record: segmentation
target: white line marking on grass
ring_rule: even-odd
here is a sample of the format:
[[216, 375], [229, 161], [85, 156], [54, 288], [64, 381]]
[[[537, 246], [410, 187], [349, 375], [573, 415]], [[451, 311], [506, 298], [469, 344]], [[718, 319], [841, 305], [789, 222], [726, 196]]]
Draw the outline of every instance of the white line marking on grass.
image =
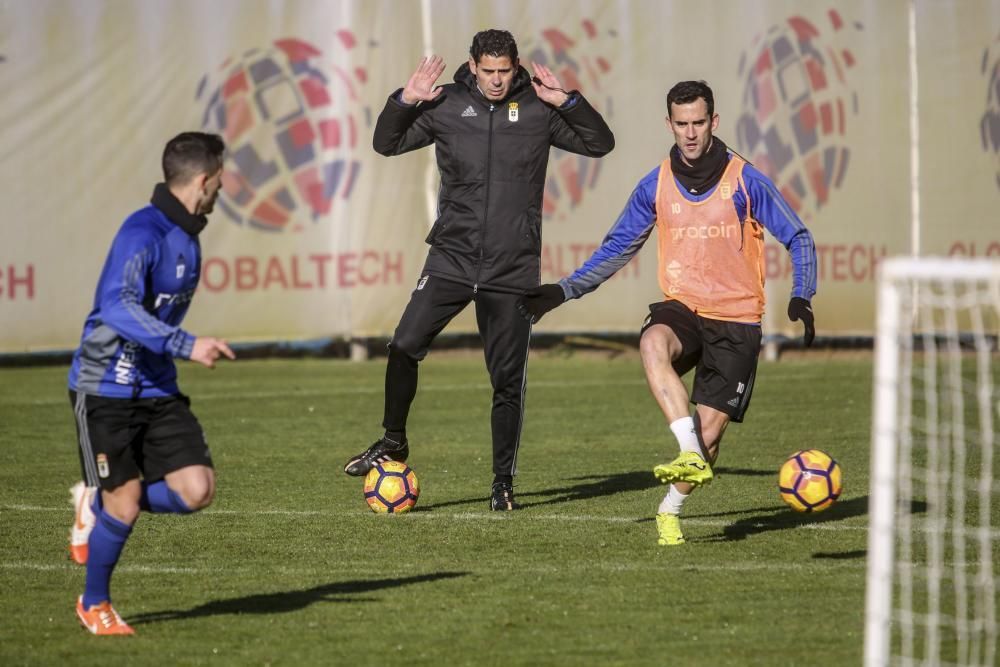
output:
[[[810, 572], [830, 570], [851, 570], [863, 574], [867, 562], [862, 558], [846, 560], [809, 558], [796, 561], [771, 561], [700, 565], [692, 564], [681, 565], [670, 561], [661, 561], [658, 555], [647, 561], [611, 562], [596, 562], [586, 559], [554, 565], [542, 564], [518, 564], [518, 572], [524, 574], [547, 575], [561, 575], [578, 572], [609, 572], [613, 573], [674, 572], [742, 573], [757, 572]], [[373, 579], [370, 561], [338, 562], [336, 568], [320, 564], [307, 567], [238, 566], [214, 567], [182, 567], [152, 564], [148, 565], [122, 564], [116, 567], [116, 573], [185, 575], [200, 576], [223, 574], [259, 576], [264, 569], [271, 575], [307, 577], [319, 578], [334, 575], [355, 578]], [[41, 563], [21, 561], [0, 562], [0, 571], [24, 571], [45, 572], [86, 571], [83, 567], [73, 563]], [[407, 572], [419, 572], [433, 566], [420, 566], [410, 563], [397, 563], [394, 569]], [[926, 578], [926, 569], [913, 573], [919, 578]], [[669, 554], [670, 550], [658, 549], [657, 553]], [[955, 563], [944, 563], [945, 567], [952, 568]], [[995, 584], [1000, 586], [1000, 577], [996, 577]], [[970, 568], [974, 564], [964, 564]]]
[[[482, 513], [468, 512], [462, 513], [416, 512], [408, 516], [423, 519], [462, 519], [523, 521], [597, 522], [614, 523], [634, 523], [645, 520], [652, 521], [652, 516], [630, 517], [623, 517], [587, 515], [566, 515], [558, 514], [538, 515], [527, 513], [523, 510], [515, 517], [504, 513]], [[768, 522], [758, 522], [751, 524], [741, 524], [729, 521], [693, 518], [683, 518], [684, 525], [723, 527], [743, 525], [749, 528], [766, 529], [772, 527]], [[798, 528], [822, 530], [854, 530], [867, 531], [867, 525], [847, 525], [830, 523], [802, 524], [795, 526], [783, 526], [779, 528]]]
[[0, 511], [15, 511], [38, 512], [73, 512], [73, 508], [61, 507], [48, 507], [16, 504], [18, 505], [4, 505], [0, 506]]
[[[347, 512], [334, 512], [291, 510], [258, 510], [252, 511], [230, 510], [213, 510], [203, 511], [199, 514], [238, 515], [300, 515], [304, 516], [317, 515], [329, 515], [333, 516], [350, 514]], [[72, 513], [74, 508], [60, 507], [52, 507], [28, 505], [0, 505], [0, 511], [52, 512], [63, 512]]]
[[201, 512], [201, 514], [236, 515], [250, 515], [303, 516], [329, 515], [331, 516], [346, 515], [346, 512], [326, 512], [314, 510], [257, 510], [253, 511], [231, 510], [208, 510]]
[[[370, 386], [349, 386], [300, 391], [243, 391], [201, 392], [194, 395], [195, 401], [220, 399], [231, 400], [241, 400], [253, 398], [303, 399], [335, 396], [380, 395], [385, 392], [382, 383], [374, 383]], [[578, 381], [548, 380], [532, 380], [528, 385], [534, 389], [556, 388], [621, 387], [648, 386], [644, 378], [634, 380], [600, 380]], [[473, 390], [490, 391], [491, 385], [484, 382], [468, 383], [440, 384], [431, 383], [421, 384], [420, 392], [461, 392]], [[66, 405], [66, 398], [41, 399], [20, 401], [17, 396], [4, 396], [5, 405], [14, 406], [39, 406]], [[812, 376], [793, 371], [783, 373], [777, 370], [770, 370], [767, 377], [769, 382], [786, 382], [791, 381], [812, 382]]]
[[[393, 515], [387, 515], [386, 520], [447, 520], [512, 521], [527, 522], [538, 521], [616, 523], [635, 523], [652, 520], [652, 516], [611, 516], [556, 514], [532, 514], [530, 507], [513, 515], [506, 513], [419, 511], [407, 514], [408, 519]], [[682, 518], [685, 525], [744, 529], [748, 531], [792, 530], [849, 531], [868, 531], [868, 523], [820, 520], [814, 523], [804, 523], [796, 525], [776, 525], [767, 519], [750, 522], [743, 520], [728, 521], [717, 519], [703, 519], [696, 516]], [[200, 515], [249, 516], [269, 516], [358, 518], [371, 515], [362, 510], [329, 511], [268, 509], [254, 510], [227, 510], [211, 509], [199, 513]], [[54, 507], [15, 504], [0, 506], [0, 511], [45, 512], [58, 512], [71, 514], [73, 510], [69, 507]], [[947, 527], [942, 528], [938, 522], [916, 519], [913, 530], [925, 532], [953, 532]], [[995, 540], [1000, 539], [1000, 529], [993, 529], [986, 532], [987, 538]], [[963, 533], [979, 537], [982, 532], [980, 528], [971, 526]]]
[[[200, 392], [194, 397], [195, 401], [220, 399], [233, 400], [256, 399], [289, 399], [318, 398], [334, 396], [379, 395], [384, 394], [384, 387], [379, 384], [368, 387], [336, 387], [319, 390], [293, 391], [248, 391]], [[578, 387], [647, 386], [645, 380], [591, 381], [574, 382], [558, 381], [543, 381], [539, 380], [530, 382], [532, 389]], [[440, 384], [421, 385], [421, 392], [443, 392], [492, 391], [491, 385], [484, 382]], [[66, 403], [66, 399], [44, 399], [20, 402], [15, 399], [6, 402], [10, 405], [24, 405], [39, 406], [62, 405]]]
[[[136, 565], [122, 564], [115, 567], [115, 572], [137, 573], [176, 574], [188, 574], [221, 573], [231, 571], [231, 568], [201, 568], [166, 566]], [[85, 573], [85, 567], [74, 563], [43, 563], [21, 562], [0, 562], [0, 569], [9, 570], [56, 571], [78, 570]]]
[[[787, 562], [731, 563], [727, 565], [712, 564], [711, 566], [679, 565], [675, 563], [650, 561], [646, 562], [595, 562], [587, 560], [562, 563], [558, 565], [544, 565], [518, 564], [518, 572], [524, 574], [563, 574], [574, 571], [634, 572], [659, 571], [701, 571], [709, 568], [712, 572], [795, 571], [838, 568], [864, 570], [865, 560], [838, 560], [810, 559], [806, 562]], [[178, 567], [166, 565], [136, 565], [122, 564], [116, 567], [115, 573], [204, 575], [211, 574], [260, 574], [262, 567]], [[315, 567], [267, 569], [273, 574], [300, 576], [339, 575], [354, 576], [362, 574], [371, 579], [370, 563], [359, 563], [354, 567]], [[36, 563], [20, 561], [0, 562], [0, 570], [54, 572], [75, 570], [83, 572], [83, 567], [73, 563]], [[403, 569], [416, 572], [419, 568], [409, 567]]]
[[[334, 387], [314, 390], [296, 391], [245, 391], [201, 392], [194, 395], [195, 400], [295, 399], [318, 398], [341, 396], [370, 395], [380, 395], [384, 393], [384, 388], [380, 383], [369, 386]], [[598, 387], [647, 387], [647, 382], [643, 379], [632, 380], [588, 381], [570, 382], [559, 380], [533, 380], [528, 385], [533, 389], [553, 389]], [[441, 384], [422, 384], [420, 389], [422, 393], [433, 392], [444, 392], [491, 391], [491, 385], [484, 382]], [[16, 397], [6, 397], [6, 404], [13, 406], [42, 406], [65, 405], [66, 399], [45, 399], [18, 401]], [[790, 381], [794, 380], [811, 381], [810, 377], [792, 373], [785, 375], [772, 372], [768, 377], [769, 381]]]
[[[405, 519], [400, 516], [386, 515], [387, 520], [444, 520], [531, 521], [618, 523], [636, 523], [642, 521], [653, 521], [651, 516], [632, 516], [628, 517], [560, 514], [534, 514], [527, 510], [521, 510], [515, 515], [493, 512], [464, 512], [418, 511], [407, 514]], [[806, 523], [795, 526], [773, 526], [765, 521], [743, 524], [738, 522], [690, 517], [683, 520], [685, 525], [720, 527], [740, 526], [749, 529], [803, 529], [837, 531], [867, 531], [867, 525], [851, 525], [840, 522]], [[302, 517], [321, 516], [344, 518], [371, 516], [363, 510], [326, 511], [269, 509], [256, 511], [211, 509], [199, 513], [200, 515], [251, 516], [261, 515]], [[49, 512], [63, 512], [70, 515], [73, 510], [68, 507], [51, 507], [27, 505], [1, 505], [0, 511]], [[378, 520], [382, 517], [371, 517]]]

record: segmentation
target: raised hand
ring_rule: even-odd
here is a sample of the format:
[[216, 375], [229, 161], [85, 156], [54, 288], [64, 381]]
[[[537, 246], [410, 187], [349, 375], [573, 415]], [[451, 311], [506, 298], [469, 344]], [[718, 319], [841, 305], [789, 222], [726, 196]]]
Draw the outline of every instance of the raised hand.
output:
[[407, 81], [402, 93], [402, 101], [407, 104], [415, 104], [422, 101], [426, 102], [436, 99], [443, 89], [434, 85], [445, 69], [445, 64], [441, 56], [433, 55], [422, 58], [416, 70]]
[[215, 362], [221, 355], [233, 360], [237, 357], [229, 347], [225, 340], [211, 337], [199, 337], [195, 339], [190, 359], [209, 368], [214, 368]]
[[538, 63], [530, 63], [534, 74], [532, 85], [538, 97], [543, 101], [553, 106], [559, 107], [563, 105], [569, 97], [568, 93], [562, 89], [561, 85], [558, 79], [549, 68]]

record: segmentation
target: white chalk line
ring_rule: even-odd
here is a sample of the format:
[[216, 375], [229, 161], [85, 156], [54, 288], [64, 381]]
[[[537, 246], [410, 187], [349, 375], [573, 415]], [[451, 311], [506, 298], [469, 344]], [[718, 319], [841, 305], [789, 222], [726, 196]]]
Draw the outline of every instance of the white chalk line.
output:
[[[453, 520], [458, 521], [473, 520], [529, 522], [538, 521], [565, 522], [632, 523], [652, 520], [652, 516], [613, 516], [554, 514], [534, 514], [529, 507], [514, 514], [490, 512], [478, 512], [416, 511], [403, 515], [373, 516], [363, 509], [336, 511], [270, 509], [256, 511], [211, 509], [198, 513], [203, 516], [265, 516], [359, 518], [365, 517], [374, 520]], [[718, 519], [707, 519], [694, 517], [682, 517], [684, 525], [715, 527], [737, 526], [748, 529], [760, 529], [777, 528], [769, 521], [737, 522]], [[824, 522], [820, 523], [805, 523], [794, 526], [781, 526], [781, 529], [799, 529], [833, 531], [867, 531], [867, 525], [854, 525], [841, 522]], [[58, 512], [70, 515], [73, 508], [14, 504], [0, 506], [0, 512]]]
[[[518, 563], [518, 572], [524, 574], [562, 574], [577, 571], [634, 572], [661, 571], [666, 572], [690, 571], [731, 572], [776, 571], [811, 571], [821, 568], [853, 569], [864, 571], [865, 559], [810, 559], [801, 561], [769, 561], [703, 565], [681, 564], [666, 559], [661, 562], [638, 560], [626, 563], [585, 560], [562, 562], [558, 565]], [[371, 562], [358, 562], [353, 567], [340, 562], [331, 566], [295, 567], [276, 567], [260, 565], [253, 567], [230, 566], [222, 567], [183, 567], [161, 564], [142, 565], [122, 563], [115, 568], [115, 574], [161, 574], [184, 575], [233, 574], [259, 575], [266, 571], [269, 578], [279, 575], [306, 576], [342, 575], [352, 576], [362, 575], [367, 579], [377, 579], [386, 576], [384, 572], [372, 574]], [[78, 571], [82, 574], [86, 571], [84, 567], [68, 561], [60, 563], [42, 563], [27, 561], [0, 561], [0, 571], [20, 571], [53, 572]], [[415, 566], [394, 565], [394, 574], [425, 571], [429, 565]], [[448, 567], [461, 570], [462, 563], [454, 562]], [[661, 549], [663, 555], [668, 558], [671, 550]], [[641, 559], [646, 557], [637, 553], [636, 558]]]
[[[194, 393], [192, 397], [196, 402], [207, 400], [282, 399], [299, 399], [365, 395], [382, 395], [384, 391], [383, 383], [379, 381], [367, 386], [348, 386], [296, 391], [230, 391], [216, 392], [208, 391]], [[647, 387], [647, 381], [640, 377], [632, 380], [599, 380], [571, 382], [560, 380], [533, 380], [528, 385], [533, 389], [552, 389], [602, 387]], [[447, 392], [492, 391], [491, 385], [486, 382], [474, 382], [470, 383], [429, 383], [421, 385], [420, 392]], [[39, 406], [68, 405], [67, 400], [63, 394], [57, 397], [38, 400], [19, 401], [14, 395], [5, 399], [9, 406]], [[781, 377], [774, 377], [773, 381], [781, 381]], [[785, 379], [793, 379], [793, 375]]]

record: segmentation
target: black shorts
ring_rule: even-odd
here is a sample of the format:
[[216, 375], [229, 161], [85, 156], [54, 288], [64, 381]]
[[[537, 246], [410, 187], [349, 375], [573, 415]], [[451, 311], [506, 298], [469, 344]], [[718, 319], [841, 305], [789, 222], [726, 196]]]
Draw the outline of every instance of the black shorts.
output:
[[106, 490], [111, 490], [130, 480], [141, 477], [150, 482], [161, 480], [169, 473], [191, 465], [212, 466], [212, 460], [202, 428], [190, 409], [188, 396], [180, 395], [159, 398], [119, 399], [80, 393], [70, 390], [69, 395], [75, 416], [83, 476], [88, 486], [99, 486]]
[[650, 304], [650, 312], [643, 324], [640, 336], [652, 325], [662, 324], [671, 328], [682, 345], [682, 353], [672, 364], [676, 372], [682, 376], [692, 369], [696, 368], [691, 398], [692, 403], [709, 406], [727, 414], [733, 422], [742, 422], [748, 408], [753, 388], [761, 341], [761, 329], [759, 325], [717, 320], [701, 317], [677, 301], [672, 300]]

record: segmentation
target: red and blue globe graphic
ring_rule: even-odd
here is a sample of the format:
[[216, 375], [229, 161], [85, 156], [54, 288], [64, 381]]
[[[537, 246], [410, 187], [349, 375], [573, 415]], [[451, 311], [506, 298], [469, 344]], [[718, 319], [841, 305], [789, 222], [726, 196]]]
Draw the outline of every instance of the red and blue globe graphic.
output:
[[[850, 161], [846, 135], [850, 119], [858, 114], [858, 97], [847, 81], [849, 72], [856, 64], [852, 51], [841, 44], [847, 25], [836, 10], [830, 10], [826, 16], [829, 24], [822, 30], [802, 16], [793, 16], [767, 30], [740, 59], [739, 73], [745, 82], [741, 105], [746, 110], [737, 121], [737, 139], [740, 152], [775, 182], [784, 197], [801, 218], [809, 220], [829, 202], [833, 192], [841, 187]], [[854, 29], [862, 29], [861, 24], [853, 23]]]
[[[347, 68], [324, 56], [323, 50], [303, 40], [289, 38], [274, 41], [268, 48], [252, 49], [222, 63], [216, 74], [203, 77], [196, 90], [196, 100], [204, 102], [202, 129], [220, 133], [228, 144], [218, 208], [237, 225], [269, 232], [299, 231], [330, 216], [338, 202], [349, 199], [363, 165], [357, 156], [359, 135], [370, 126], [371, 110], [364, 106], [358, 91], [368, 80], [364, 67]], [[357, 45], [353, 32], [338, 30], [334, 44], [348, 55]]]
[[[574, 28], [548, 27], [522, 48], [521, 59], [530, 63], [539, 63], [550, 68], [565, 90], [578, 90], [609, 121], [613, 111], [611, 96], [604, 84], [612, 69], [611, 61], [605, 54], [610, 41], [618, 36], [613, 29], [600, 30], [592, 20], [584, 19]], [[578, 155], [559, 149], [552, 149], [543, 197], [542, 211], [547, 220], [565, 219], [583, 200], [586, 193], [595, 187], [601, 168], [601, 160]]]
[[996, 184], [1000, 189], [1000, 36], [998, 36], [990, 47], [984, 50], [982, 58], [981, 71], [987, 80], [986, 108], [981, 119], [980, 128], [981, 141], [983, 150], [994, 155], [996, 168], [995, 176]]

